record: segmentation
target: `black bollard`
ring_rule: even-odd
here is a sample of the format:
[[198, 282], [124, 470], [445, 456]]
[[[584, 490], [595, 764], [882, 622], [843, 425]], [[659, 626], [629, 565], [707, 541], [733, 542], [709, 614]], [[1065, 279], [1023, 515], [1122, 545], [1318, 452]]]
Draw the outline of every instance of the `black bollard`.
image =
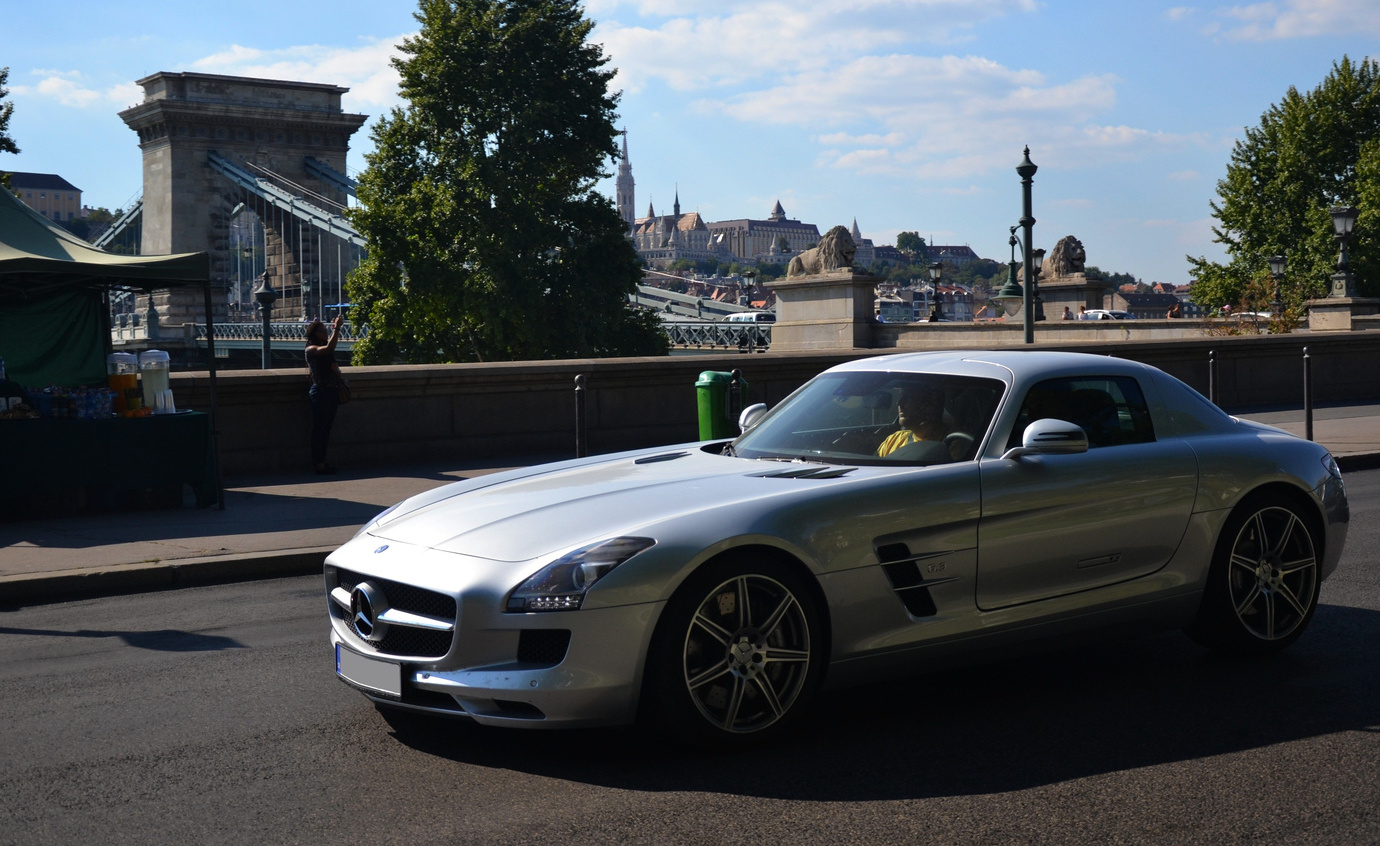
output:
[[1313, 395], [1311, 377], [1311, 358], [1309, 349], [1306, 345], [1303, 349], [1303, 377], [1305, 424], [1305, 438], [1310, 441], [1314, 441], [1313, 416]]
[[585, 404], [585, 377], [582, 373], [574, 378], [575, 390], [575, 422], [576, 458], [584, 458], [588, 455]]
[[1216, 351], [1212, 349], [1209, 353], [1209, 372], [1208, 376], [1209, 384], [1209, 388], [1208, 399], [1214, 404], [1218, 404], [1217, 385], [1217, 364]]
[[726, 404], [726, 413], [731, 425], [736, 426], [739, 417], [742, 409], [742, 375], [740, 370], [734, 369], [731, 373], [731, 377], [729, 385], [729, 394]]

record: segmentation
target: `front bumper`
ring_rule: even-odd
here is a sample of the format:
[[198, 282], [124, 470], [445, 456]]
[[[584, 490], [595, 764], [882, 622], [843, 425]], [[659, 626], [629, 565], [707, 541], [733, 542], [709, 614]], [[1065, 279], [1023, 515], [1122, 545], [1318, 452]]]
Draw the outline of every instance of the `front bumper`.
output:
[[367, 641], [352, 624], [350, 610], [329, 597], [332, 647], [399, 668], [400, 694], [386, 693], [338, 673], [337, 677], [380, 705], [440, 715], [469, 718], [481, 724], [541, 728], [626, 724], [635, 719], [645, 658], [652, 630], [664, 603], [658, 602], [573, 611], [515, 614], [500, 612], [504, 594], [515, 583], [513, 565], [391, 543], [387, 558], [373, 554], [378, 542], [362, 537], [333, 553], [326, 561], [326, 593], [359, 580], [369, 580], [386, 592], [418, 589], [455, 599], [454, 631], [436, 644], [433, 655], [412, 655], [387, 651], [393, 647]]

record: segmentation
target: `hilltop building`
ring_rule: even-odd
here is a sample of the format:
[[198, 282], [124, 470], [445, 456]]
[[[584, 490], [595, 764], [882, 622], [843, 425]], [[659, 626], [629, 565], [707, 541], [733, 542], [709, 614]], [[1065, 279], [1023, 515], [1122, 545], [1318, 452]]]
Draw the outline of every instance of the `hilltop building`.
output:
[[680, 259], [695, 261], [727, 261], [734, 258], [720, 246], [712, 243], [712, 234], [698, 212], [682, 214], [677, 191], [672, 215], [656, 215], [653, 205], [649, 203], [647, 216], [633, 221], [631, 237], [638, 254], [649, 266], [663, 268]]
[[766, 220], [738, 219], [708, 223], [708, 229], [716, 238], [716, 244], [722, 244], [735, 257], [751, 261], [784, 263], [792, 256], [817, 244], [821, 237], [817, 225], [788, 218], [778, 199]]
[[626, 130], [624, 130], [618, 173], [615, 184], [616, 208], [627, 226], [637, 252], [652, 267], [664, 267], [679, 259], [726, 262], [737, 260], [784, 263], [794, 255], [817, 244], [821, 237], [817, 226], [788, 218], [779, 200], [765, 220], [741, 219], [707, 223], [698, 212], [681, 213], [677, 189], [672, 214], [658, 216], [650, 202], [645, 217], [635, 218], [635, 181], [632, 174]]
[[16, 172], [9, 172], [11, 191], [25, 204], [45, 217], [57, 222], [70, 221], [82, 216], [81, 191], [61, 176], [55, 174]]

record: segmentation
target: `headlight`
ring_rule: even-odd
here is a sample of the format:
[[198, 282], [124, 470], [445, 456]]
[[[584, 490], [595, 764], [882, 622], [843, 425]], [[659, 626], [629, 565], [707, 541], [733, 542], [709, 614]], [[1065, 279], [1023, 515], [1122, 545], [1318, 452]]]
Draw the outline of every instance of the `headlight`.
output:
[[578, 549], [547, 565], [526, 580], [509, 596], [505, 606], [507, 612], [528, 612], [576, 610], [580, 608], [586, 592], [600, 579], [620, 564], [640, 552], [654, 545], [655, 541], [649, 538], [621, 537]]
[[381, 512], [369, 521], [357, 531], [353, 537], [357, 537], [367, 532], [382, 522], [403, 503], [397, 503]]

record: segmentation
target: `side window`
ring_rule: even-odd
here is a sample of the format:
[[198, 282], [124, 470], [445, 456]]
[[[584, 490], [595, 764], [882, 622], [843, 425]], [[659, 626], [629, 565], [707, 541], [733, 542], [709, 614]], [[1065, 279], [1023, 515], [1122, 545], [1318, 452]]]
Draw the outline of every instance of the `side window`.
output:
[[1088, 435], [1090, 448], [1150, 442], [1155, 440], [1151, 419], [1143, 393], [1135, 379], [1128, 377], [1076, 377], [1048, 380], [1033, 386], [1027, 395], [1007, 447], [1020, 446], [1025, 428], [1031, 421], [1049, 418], [1064, 420], [1080, 426]]

